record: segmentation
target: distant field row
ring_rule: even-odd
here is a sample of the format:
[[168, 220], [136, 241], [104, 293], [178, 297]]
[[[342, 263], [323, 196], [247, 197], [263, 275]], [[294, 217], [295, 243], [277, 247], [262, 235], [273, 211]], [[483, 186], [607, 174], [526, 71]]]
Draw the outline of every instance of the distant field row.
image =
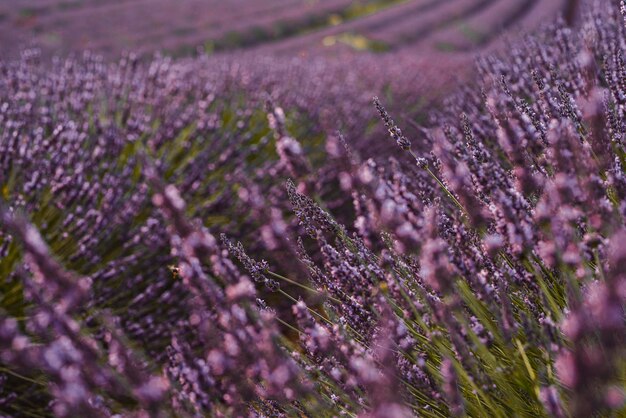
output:
[[566, 0], [346, 0], [118, 0], [114, 1], [96, 0], [0, 0], [0, 57], [14, 56], [24, 47], [37, 43], [47, 56], [56, 53], [64, 54], [88, 48], [113, 57], [127, 49], [147, 53], [160, 49], [175, 54], [185, 54], [199, 47], [212, 51], [258, 47], [269, 48], [275, 52], [302, 53], [321, 50], [354, 49], [384, 51], [416, 46], [433, 48], [444, 51], [464, 51], [487, 45], [510, 27], [531, 29], [565, 9]]

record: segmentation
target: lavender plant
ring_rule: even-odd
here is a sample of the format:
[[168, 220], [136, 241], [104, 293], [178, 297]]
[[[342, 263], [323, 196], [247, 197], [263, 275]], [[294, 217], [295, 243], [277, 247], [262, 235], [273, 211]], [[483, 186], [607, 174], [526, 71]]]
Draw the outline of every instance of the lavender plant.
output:
[[[56, 62], [49, 70], [38, 64], [36, 53], [26, 51], [21, 61], [0, 65], [0, 308], [0, 411], [6, 416], [273, 416], [446, 417], [450, 416], [555, 417], [621, 416], [626, 413], [626, 151], [624, 141], [626, 27], [618, 5], [588, 11], [579, 32], [560, 22], [510, 48], [507, 56], [479, 58], [477, 85], [463, 89], [426, 121], [403, 131], [379, 98], [366, 111], [380, 116], [389, 135], [386, 156], [366, 159], [370, 141], [355, 146], [357, 130], [328, 134], [328, 129], [349, 112], [330, 113], [321, 96], [313, 102], [314, 83], [300, 96], [290, 96], [271, 74], [239, 72], [228, 60], [207, 67], [209, 58], [175, 61], [158, 57], [146, 64], [129, 57], [112, 66], [93, 56]], [[340, 105], [367, 112], [348, 100]], [[357, 116], [344, 128], [365, 122]], [[254, 92], [259, 85], [271, 94]]]

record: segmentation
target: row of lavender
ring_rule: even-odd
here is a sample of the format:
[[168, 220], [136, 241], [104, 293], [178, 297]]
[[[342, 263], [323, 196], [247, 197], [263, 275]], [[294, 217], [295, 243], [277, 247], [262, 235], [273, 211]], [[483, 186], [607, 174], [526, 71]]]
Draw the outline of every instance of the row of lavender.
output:
[[[230, 62], [213, 63], [205, 58], [175, 62], [159, 58], [145, 65], [129, 58], [112, 67], [93, 57], [56, 63], [52, 70], [36, 65], [36, 55], [0, 67], [0, 168], [1, 182], [0, 307], [0, 411], [9, 416], [359, 416], [368, 417], [525, 416], [583, 417], [624, 413], [626, 370], [626, 165], [623, 122], [626, 102], [625, 26], [618, 10], [605, 5], [588, 15], [579, 34], [559, 24], [513, 48], [506, 59], [487, 58], [479, 62], [480, 90], [471, 88], [450, 99], [442, 112], [433, 114], [426, 127], [412, 126], [421, 141], [407, 139], [377, 98], [374, 105], [403, 154], [397, 159], [361, 159], [377, 144], [352, 141], [367, 118], [359, 91], [378, 78], [359, 80], [338, 67], [292, 65], [285, 68], [247, 73]], [[346, 135], [324, 135], [325, 130], [343, 121]], [[262, 90], [273, 90], [276, 94], [259, 97]]]
[[[345, 164], [338, 153], [338, 138], [332, 137], [327, 144], [331, 159], [320, 148], [326, 130], [339, 126], [349, 134], [365, 138], [371, 93], [362, 93], [367, 88], [382, 92], [388, 87], [381, 74], [384, 64], [371, 60], [355, 59], [355, 67], [368, 66], [367, 81], [349, 67], [328, 61], [272, 60], [260, 57], [241, 56], [173, 61], [158, 57], [146, 63], [129, 56], [113, 66], [92, 55], [52, 62], [52, 68], [40, 63], [38, 51], [26, 51], [19, 62], [2, 64], [0, 109], [3, 212], [8, 226], [15, 215], [37, 226], [50, 255], [60, 263], [56, 268], [85, 278], [90, 288], [75, 317], [85, 333], [98, 333], [102, 325], [97, 322], [103, 312], [115, 321], [122, 333], [140, 346], [153, 368], [161, 369], [169, 357], [166, 350], [189, 317], [187, 302], [192, 295], [175, 273], [177, 258], [171, 254], [170, 237], [151, 199], [154, 190], [145, 177], [146, 164], [152, 162], [159, 178], [175, 185], [185, 197], [189, 208], [186, 215], [241, 240], [257, 254], [267, 254], [285, 274], [307, 274], [303, 267], [286, 252], [283, 232], [291, 221], [281, 218], [291, 211], [283, 181], [290, 177], [298, 179], [316, 174], [310, 189], [333, 200], [338, 208], [350, 201], [335, 192], [336, 172]], [[36, 268], [24, 263], [22, 248], [8, 227], [1, 230], [2, 310], [10, 317], [21, 318], [16, 324], [23, 331], [34, 316], [35, 291], [41, 284], [27, 285]], [[7, 356], [4, 386], [7, 396], [2, 405], [12, 414], [46, 414], [50, 412], [46, 377], [32, 370], [50, 371], [39, 362], [11, 368], [16, 359]], [[285, 135], [288, 131], [308, 139], [305, 147]], [[54, 293], [47, 302], [56, 307], [62, 295]], [[285, 104], [289, 112], [274, 108], [273, 101]], [[47, 338], [56, 341], [62, 333], [55, 329]], [[80, 406], [59, 414], [73, 415]], [[270, 304], [281, 307], [281, 301], [274, 297]], [[67, 368], [63, 361], [57, 364], [58, 371]], [[12, 344], [11, 333], [5, 342]]]

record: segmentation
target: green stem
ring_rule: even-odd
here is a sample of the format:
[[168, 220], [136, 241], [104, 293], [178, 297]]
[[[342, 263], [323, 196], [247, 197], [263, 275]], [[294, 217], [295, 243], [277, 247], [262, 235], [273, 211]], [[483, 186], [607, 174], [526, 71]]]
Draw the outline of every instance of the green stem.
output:
[[271, 271], [267, 270], [267, 274], [286, 282], [294, 285], [316, 294], [325, 296], [329, 299], [337, 303], [342, 303], [341, 301], [329, 295], [326, 295], [319, 291], [303, 284]]
[[[465, 215], [467, 216], [467, 212], [463, 206], [450, 191], [445, 185], [431, 169], [427, 166], [424, 168], [434, 180], [438, 183], [441, 188], [461, 211]], [[408, 151], [411, 155], [417, 162], [418, 158], [414, 152], [410, 148]]]
[[35, 380], [26, 376], [20, 374], [14, 371], [7, 368], [2, 367], [1, 369], [0, 367], [0, 372], [8, 374], [18, 378], [29, 382], [35, 384], [42, 386], [46, 386], [45, 383]]
[[293, 331], [301, 335], [302, 335], [305, 333], [300, 330], [296, 328], [296, 327], [277, 317], [276, 316], [276, 320], [280, 323], [287, 327]]

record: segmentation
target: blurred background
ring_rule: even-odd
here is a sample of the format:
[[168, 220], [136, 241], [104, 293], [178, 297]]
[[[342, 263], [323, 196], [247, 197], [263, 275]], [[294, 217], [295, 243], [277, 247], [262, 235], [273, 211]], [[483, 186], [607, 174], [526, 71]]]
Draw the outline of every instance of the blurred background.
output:
[[215, 53], [237, 50], [296, 56], [351, 54], [367, 52], [380, 54], [411, 51], [415, 53], [475, 54], [498, 45], [498, 41], [532, 29], [562, 13], [566, 19], [572, 19], [577, 2], [569, 0], [0, 0], [0, 58], [4, 60], [17, 57], [23, 48], [35, 46], [40, 48], [44, 57], [67, 54], [88, 49], [110, 58], [115, 58], [128, 50], [146, 56], [158, 51], [170, 56], [187, 56], [198, 52]]

